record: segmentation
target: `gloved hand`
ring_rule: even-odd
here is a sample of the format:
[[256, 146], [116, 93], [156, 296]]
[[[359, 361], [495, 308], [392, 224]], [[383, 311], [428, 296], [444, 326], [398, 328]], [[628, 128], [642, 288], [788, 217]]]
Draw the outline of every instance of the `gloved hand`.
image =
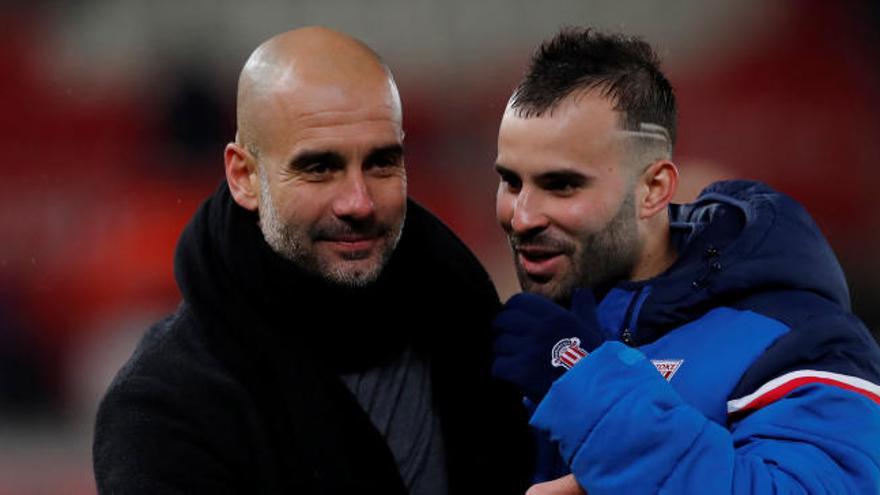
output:
[[578, 361], [601, 344], [605, 339], [596, 317], [596, 305], [591, 290], [578, 289], [573, 293], [571, 310], [567, 310], [545, 297], [529, 293], [519, 293], [511, 298], [493, 322], [495, 337], [493, 346], [494, 358], [492, 374], [517, 386], [524, 395], [536, 404], [540, 402], [553, 382]]

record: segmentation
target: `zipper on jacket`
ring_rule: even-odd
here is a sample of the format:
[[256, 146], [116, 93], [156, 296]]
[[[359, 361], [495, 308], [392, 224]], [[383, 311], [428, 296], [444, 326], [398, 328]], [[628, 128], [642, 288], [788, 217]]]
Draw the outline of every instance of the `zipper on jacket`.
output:
[[642, 286], [635, 292], [630, 301], [621, 324], [620, 336], [622, 340], [627, 346], [635, 346], [635, 338], [633, 330], [634, 322], [630, 323], [636, 306], [640, 299], [644, 286]]

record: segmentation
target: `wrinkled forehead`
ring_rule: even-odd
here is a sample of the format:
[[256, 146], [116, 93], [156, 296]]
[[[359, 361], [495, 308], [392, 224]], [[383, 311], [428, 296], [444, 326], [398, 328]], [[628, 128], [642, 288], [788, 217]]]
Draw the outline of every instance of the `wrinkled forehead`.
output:
[[300, 117], [338, 112], [367, 112], [388, 114], [397, 121], [402, 117], [400, 98], [395, 82], [384, 74], [356, 80], [305, 80], [301, 79], [294, 84], [279, 84], [266, 93], [263, 103], [265, 113], [277, 110], [294, 117]]
[[399, 94], [393, 80], [383, 73], [374, 77], [362, 79], [355, 84], [346, 80], [306, 80], [297, 76], [294, 81], [279, 79], [276, 85], [252, 100], [245, 117], [252, 132], [251, 140], [261, 148], [272, 142], [290, 142], [301, 138], [301, 134], [307, 131], [311, 133], [368, 123], [373, 123], [372, 129], [381, 124], [399, 134], [402, 124], [402, 112]]

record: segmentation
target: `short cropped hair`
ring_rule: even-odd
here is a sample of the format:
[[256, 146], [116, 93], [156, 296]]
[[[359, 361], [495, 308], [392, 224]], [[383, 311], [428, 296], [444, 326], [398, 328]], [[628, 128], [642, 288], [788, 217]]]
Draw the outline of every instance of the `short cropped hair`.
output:
[[598, 89], [604, 96], [612, 98], [616, 110], [622, 113], [621, 127], [626, 130], [641, 131], [643, 124], [662, 126], [669, 135], [670, 147], [675, 142], [677, 114], [673, 88], [659, 68], [659, 59], [649, 44], [638, 37], [604, 33], [588, 28], [564, 28], [552, 38], [543, 42], [533, 55], [525, 76], [514, 92], [509, 106], [522, 118], [538, 117], [553, 110], [566, 97], [577, 91]]

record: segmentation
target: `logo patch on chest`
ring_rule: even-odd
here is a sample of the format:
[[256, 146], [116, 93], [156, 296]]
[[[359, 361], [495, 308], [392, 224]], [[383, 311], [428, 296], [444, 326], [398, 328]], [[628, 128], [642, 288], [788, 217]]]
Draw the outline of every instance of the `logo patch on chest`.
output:
[[580, 347], [580, 340], [576, 337], [562, 339], [555, 344], [551, 352], [552, 357], [551, 362], [552, 366], [557, 367], [562, 367], [568, 370], [589, 353]]
[[665, 359], [652, 359], [651, 361], [659, 372], [667, 381], [671, 381], [671, 380], [682, 364], [684, 360], [682, 359], [673, 360]]

